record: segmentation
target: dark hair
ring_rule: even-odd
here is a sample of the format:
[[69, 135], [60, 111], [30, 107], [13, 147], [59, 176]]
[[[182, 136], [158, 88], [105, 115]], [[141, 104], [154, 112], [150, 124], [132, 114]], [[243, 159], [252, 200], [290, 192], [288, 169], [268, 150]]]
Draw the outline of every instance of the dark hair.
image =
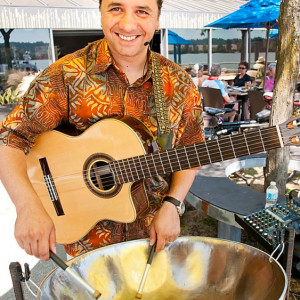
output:
[[[158, 9], [159, 11], [159, 15], [160, 15], [163, 2], [163, 0], [157, 0]], [[102, 0], [99, 0], [99, 10], [101, 7]]]
[[245, 66], [247, 70], [249, 70], [249, 66], [248, 62], [244, 61], [242, 61], [238, 64], [241, 65]]

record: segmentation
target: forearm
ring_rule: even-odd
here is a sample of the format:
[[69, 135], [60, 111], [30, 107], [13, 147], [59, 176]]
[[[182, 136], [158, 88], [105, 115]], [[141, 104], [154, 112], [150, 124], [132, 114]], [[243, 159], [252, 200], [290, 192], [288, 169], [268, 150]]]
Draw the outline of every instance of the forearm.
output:
[[24, 153], [20, 150], [5, 146], [0, 146], [0, 178], [7, 191], [17, 210], [22, 210], [22, 208], [31, 204], [40, 206], [41, 204], [29, 180], [27, 173], [26, 162], [26, 157]]
[[188, 170], [179, 171], [174, 173], [173, 172], [169, 190], [167, 194], [172, 197], [176, 198], [177, 200], [182, 201], [184, 200], [194, 180], [196, 174], [196, 170], [192, 170], [190, 169]]

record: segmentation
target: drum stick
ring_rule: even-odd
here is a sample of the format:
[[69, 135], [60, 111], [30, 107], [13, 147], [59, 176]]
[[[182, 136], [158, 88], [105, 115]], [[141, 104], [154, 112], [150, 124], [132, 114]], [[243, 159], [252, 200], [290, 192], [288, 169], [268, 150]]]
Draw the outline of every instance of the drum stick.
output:
[[49, 252], [50, 254], [50, 258], [62, 269], [68, 273], [75, 279], [84, 287], [89, 291], [95, 299], [98, 299], [101, 295], [101, 293], [97, 290], [95, 289], [91, 286], [85, 281], [73, 270], [59, 257], [50, 250]]
[[150, 268], [155, 251], [157, 242], [154, 242], [156, 243], [152, 245], [150, 249], [150, 252], [148, 258], [147, 263], [142, 279], [137, 293], [136, 294], [135, 298], [137, 299], [141, 299], [142, 298], [142, 294], [145, 282], [146, 282], [146, 277], [147, 279], [148, 272]]

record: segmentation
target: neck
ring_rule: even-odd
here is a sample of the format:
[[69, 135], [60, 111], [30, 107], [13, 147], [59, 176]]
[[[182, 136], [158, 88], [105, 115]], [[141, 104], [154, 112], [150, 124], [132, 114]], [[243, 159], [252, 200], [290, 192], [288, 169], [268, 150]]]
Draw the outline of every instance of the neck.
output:
[[112, 54], [116, 64], [126, 75], [129, 82], [131, 84], [141, 77], [146, 73], [147, 69], [147, 47], [145, 47], [145, 51], [139, 55], [137, 56], [132, 57], [128, 56], [120, 56]]

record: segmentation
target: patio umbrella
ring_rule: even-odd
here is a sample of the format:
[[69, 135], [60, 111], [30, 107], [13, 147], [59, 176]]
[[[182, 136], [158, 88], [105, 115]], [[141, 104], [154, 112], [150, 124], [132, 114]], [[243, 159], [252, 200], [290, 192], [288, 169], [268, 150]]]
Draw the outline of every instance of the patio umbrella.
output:
[[168, 44], [174, 45], [174, 62], [177, 63], [176, 50], [177, 47], [178, 51], [178, 63], [181, 64], [181, 45], [187, 45], [192, 44], [191, 42], [183, 38], [174, 32], [170, 30], [168, 30]]
[[247, 3], [243, 5], [236, 11], [228, 15], [205, 26], [206, 27], [213, 27], [226, 29], [239, 28], [267, 28], [266, 37], [267, 41], [266, 42], [267, 47], [266, 48], [265, 61], [264, 84], [265, 86], [265, 82], [267, 59], [269, 47], [269, 33], [271, 28], [278, 28], [277, 24], [280, 10], [280, 0], [252, 0]]

